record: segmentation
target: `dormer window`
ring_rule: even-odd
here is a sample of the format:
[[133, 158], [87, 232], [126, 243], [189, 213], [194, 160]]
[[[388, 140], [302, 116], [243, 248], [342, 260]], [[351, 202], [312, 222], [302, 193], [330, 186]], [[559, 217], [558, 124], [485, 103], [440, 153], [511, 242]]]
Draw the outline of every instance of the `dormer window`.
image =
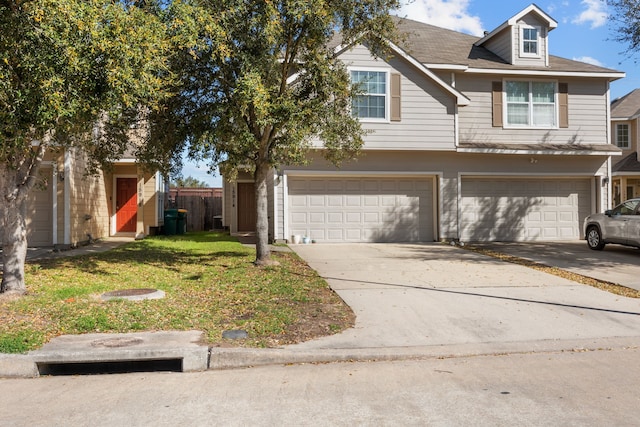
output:
[[521, 28], [521, 32], [520, 36], [521, 40], [520, 47], [521, 56], [526, 57], [540, 57], [540, 38], [541, 28], [539, 27], [522, 25]]

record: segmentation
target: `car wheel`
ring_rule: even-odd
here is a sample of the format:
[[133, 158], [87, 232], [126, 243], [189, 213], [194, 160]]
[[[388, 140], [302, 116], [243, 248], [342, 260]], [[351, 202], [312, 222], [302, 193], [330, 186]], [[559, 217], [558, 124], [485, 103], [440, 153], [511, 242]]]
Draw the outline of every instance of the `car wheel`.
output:
[[601, 233], [598, 227], [592, 226], [587, 229], [587, 242], [590, 249], [595, 250], [601, 250], [604, 248], [605, 244], [602, 239]]

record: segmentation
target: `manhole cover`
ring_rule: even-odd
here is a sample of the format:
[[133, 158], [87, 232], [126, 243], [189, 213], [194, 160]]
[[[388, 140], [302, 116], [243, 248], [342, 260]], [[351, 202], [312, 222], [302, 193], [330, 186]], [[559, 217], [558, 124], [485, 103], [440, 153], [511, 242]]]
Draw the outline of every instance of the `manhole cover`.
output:
[[108, 292], [101, 295], [103, 300], [123, 299], [130, 300], [160, 299], [165, 298], [165, 292], [160, 290], [147, 288], [137, 288], [133, 289], [126, 289]]
[[244, 339], [248, 338], [248, 334], [246, 331], [242, 330], [226, 330], [228, 331], [223, 331], [222, 336], [223, 338], [228, 339]]
[[101, 347], [114, 348], [131, 346], [140, 344], [144, 341], [139, 338], [134, 338], [120, 337], [118, 338], [109, 338], [97, 340], [94, 341], [90, 344], [94, 347]]

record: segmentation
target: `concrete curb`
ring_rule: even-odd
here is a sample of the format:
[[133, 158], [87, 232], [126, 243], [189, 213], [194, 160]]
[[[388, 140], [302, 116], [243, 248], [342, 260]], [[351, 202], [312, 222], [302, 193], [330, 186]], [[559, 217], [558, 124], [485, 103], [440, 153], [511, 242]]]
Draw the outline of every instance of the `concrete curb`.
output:
[[455, 344], [409, 347], [328, 349], [298, 350], [288, 348], [270, 349], [226, 348], [210, 348], [209, 370], [246, 368], [258, 366], [317, 363], [359, 362], [368, 361], [391, 361], [482, 356], [532, 353], [597, 351], [618, 348], [635, 348], [640, 346], [639, 337], [621, 337], [617, 338], [601, 338], [574, 340], [553, 340], [495, 343]]
[[[0, 377], [29, 378], [39, 377], [38, 364], [47, 363], [75, 363], [83, 362], [156, 360], [182, 358], [183, 362], [183, 372], [195, 372], [209, 370], [238, 369], [262, 366], [316, 363], [325, 363], [417, 360], [540, 353], [600, 351], [640, 347], [639, 337], [617, 337], [615, 338], [596, 338], [572, 340], [553, 340], [436, 345], [429, 346], [377, 348], [355, 348], [298, 350], [293, 348], [260, 349], [248, 348], [210, 348], [195, 344], [182, 347], [140, 351], [120, 350], [115, 352], [89, 351], [85, 352], [57, 347], [56, 351], [46, 350], [38, 350], [25, 355], [0, 354]], [[88, 342], [97, 335], [125, 335], [129, 338], [138, 334], [92, 334], [84, 337], [83, 341]]]

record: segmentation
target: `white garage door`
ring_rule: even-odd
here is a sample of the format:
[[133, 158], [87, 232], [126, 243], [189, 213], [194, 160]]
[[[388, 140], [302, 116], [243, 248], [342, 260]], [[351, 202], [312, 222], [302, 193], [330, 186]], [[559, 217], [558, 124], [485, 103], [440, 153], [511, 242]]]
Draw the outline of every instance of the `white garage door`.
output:
[[47, 177], [46, 180], [39, 180], [37, 185], [31, 191], [27, 211], [27, 242], [29, 246], [51, 246], [53, 242], [52, 198], [52, 187], [51, 180], [52, 173], [51, 168], [41, 168], [40, 177]]
[[433, 187], [433, 178], [426, 177], [416, 178], [359, 178], [289, 177], [288, 182], [289, 206], [289, 234], [307, 236], [318, 242], [417, 242], [434, 240]]
[[522, 179], [462, 178], [461, 230], [461, 240], [466, 241], [535, 241], [576, 239], [581, 238], [581, 223], [591, 210], [591, 188], [589, 179]]

